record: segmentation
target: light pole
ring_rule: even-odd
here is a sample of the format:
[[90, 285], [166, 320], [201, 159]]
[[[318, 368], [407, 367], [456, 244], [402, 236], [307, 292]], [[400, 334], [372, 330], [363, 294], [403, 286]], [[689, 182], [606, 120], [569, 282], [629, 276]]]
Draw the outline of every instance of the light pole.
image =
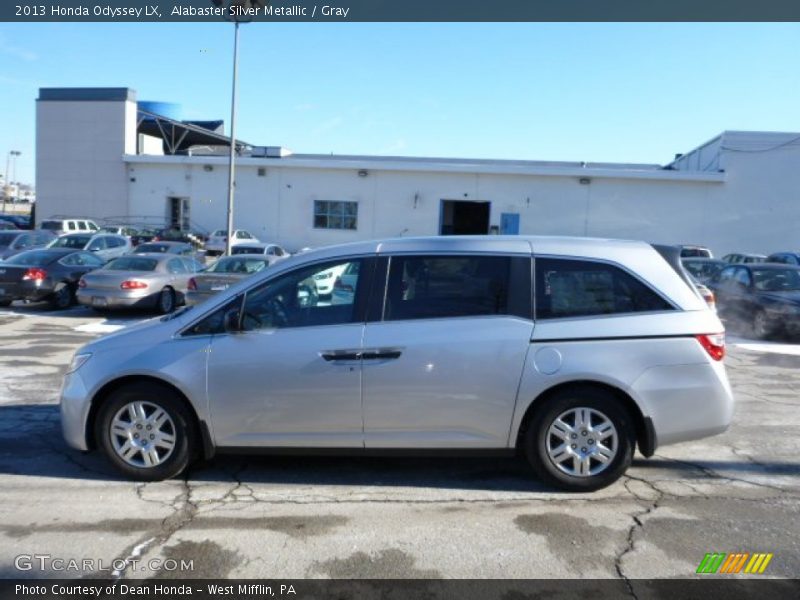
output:
[[234, 43], [231, 103], [230, 136], [231, 140], [230, 145], [228, 172], [227, 209], [227, 229], [225, 254], [230, 256], [232, 243], [234, 212], [235, 170], [236, 140], [235, 135], [236, 113], [236, 104], [238, 77], [238, 61], [239, 27], [240, 23], [252, 20], [253, 11], [257, 14], [266, 6], [266, 0], [228, 0], [225, 8], [226, 0], [210, 0], [217, 7], [224, 7], [227, 19], [234, 21]]
[[5, 214], [6, 208], [6, 203], [8, 199], [10, 190], [10, 185], [11, 181], [9, 173], [9, 166], [12, 158], [16, 159], [16, 157], [21, 156], [21, 151], [12, 150], [8, 152], [6, 165], [5, 176], [3, 199], [3, 211]]

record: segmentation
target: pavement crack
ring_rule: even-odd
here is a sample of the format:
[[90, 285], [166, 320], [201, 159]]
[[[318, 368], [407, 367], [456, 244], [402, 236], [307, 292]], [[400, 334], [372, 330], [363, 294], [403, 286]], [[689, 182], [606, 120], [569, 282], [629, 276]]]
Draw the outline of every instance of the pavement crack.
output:
[[[720, 480], [733, 481], [746, 484], [751, 486], [774, 490], [786, 494], [794, 495], [792, 491], [782, 487], [731, 476], [722, 474], [712, 469], [701, 464], [656, 454], [655, 457], [663, 460], [670, 461], [697, 469], [708, 476]], [[731, 448], [735, 453], [735, 449]]]
[[[161, 521], [160, 531], [154, 532], [148, 532], [112, 563], [120, 566], [112, 572], [113, 579], [122, 579], [129, 570], [135, 563], [135, 559], [156, 547], [163, 546], [180, 530], [190, 524], [196, 515], [198, 508], [198, 504], [192, 500], [192, 486], [189, 479], [189, 470], [187, 467], [182, 482], [182, 490], [171, 503], [158, 503], [172, 508], [173, 512]], [[147, 502], [158, 502], [142, 498], [141, 493], [146, 484], [136, 486], [137, 496]]]
[[[621, 552], [617, 553], [614, 559], [614, 565], [617, 576], [624, 581], [629, 594], [633, 599], [638, 600], [638, 596], [634, 588], [632, 580], [625, 574], [622, 563], [625, 557], [635, 549], [636, 534], [644, 527], [643, 519], [659, 508], [661, 502], [666, 494], [653, 483], [645, 479], [626, 474], [623, 485], [641, 506], [641, 510], [631, 515], [632, 523], [627, 532], [626, 543]], [[655, 496], [650, 498], [643, 496], [629, 485], [631, 481], [639, 482], [654, 492]]]

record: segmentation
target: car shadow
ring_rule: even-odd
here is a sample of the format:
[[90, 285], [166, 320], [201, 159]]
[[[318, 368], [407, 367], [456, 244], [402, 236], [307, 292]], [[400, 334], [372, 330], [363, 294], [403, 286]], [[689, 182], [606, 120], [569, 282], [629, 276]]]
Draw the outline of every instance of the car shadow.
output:
[[[394, 488], [404, 487], [507, 492], [555, 492], [537, 480], [524, 460], [518, 457], [421, 457], [227, 455], [223, 454], [191, 466], [189, 477], [191, 481], [208, 483], [238, 481], [248, 484], [366, 486]], [[124, 477], [118, 474], [99, 451], [84, 453], [67, 447], [61, 435], [59, 408], [53, 404], [0, 405], [0, 474], [105, 481], [125, 481]], [[706, 461], [690, 464], [676, 460], [659, 458], [646, 460], [636, 458], [634, 468], [650, 471], [671, 470], [679, 478], [702, 476], [704, 470], [771, 475], [800, 476], [800, 468], [795, 464], [777, 462], [725, 461]]]

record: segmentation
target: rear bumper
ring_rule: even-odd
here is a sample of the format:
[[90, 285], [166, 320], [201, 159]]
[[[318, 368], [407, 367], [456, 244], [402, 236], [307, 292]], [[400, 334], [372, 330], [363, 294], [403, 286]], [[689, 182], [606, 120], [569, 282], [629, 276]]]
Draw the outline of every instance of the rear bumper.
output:
[[46, 299], [53, 294], [53, 288], [51, 283], [46, 280], [38, 284], [34, 281], [10, 282], [0, 282], [0, 289], [3, 293], [0, 293], [0, 300], [8, 301], [19, 300], [26, 300], [36, 302]]
[[[134, 295], [128, 294], [121, 291], [109, 290], [94, 290], [85, 288], [77, 292], [76, 297], [79, 304], [99, 308], [106, 308], [110, 309], [119, 308], [152, 308], [156, 306], [158, 294]], [[96, 299], [102, 299], [97, 302]]]
[[731, 423], [734, 409], [734, 398], [722, 363], [712, 362], [706, 364], [697, 364], [658, 366], [646, 370], [631, 386], [634, 394], [642, 403], [646, 415], [651, 419], [655, 437], [659, 446], [693, 440], [720, 434], [727, 430]]
[[204, 292], [190, 291], [185, 294], [185, 305], [190, 306], [197, 305], [214, 296], [220, 292]]

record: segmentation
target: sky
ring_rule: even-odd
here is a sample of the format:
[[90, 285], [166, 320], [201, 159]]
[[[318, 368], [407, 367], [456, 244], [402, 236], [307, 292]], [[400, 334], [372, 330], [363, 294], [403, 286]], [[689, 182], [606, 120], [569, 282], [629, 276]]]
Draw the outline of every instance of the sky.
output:
[[[691, 24], [393, 23], [251, 23], [241, 27], [237, 137], [253, 144], [283, 146], [296, 152], [512, 159], [668, 163], [676, 153], [688, 151], [726, 130], [800, 131], [800, 24]], [[233, 34], [231, 23], [200, 23], [64, 23], [0, 24], [0, 113], [5, 117], [0, 132], [0, 173], [9, 150], [20, 150], [14, 180], [33, 182], [35, 174], [35, 101], [40, 87], [131, 87], [140, 99], [180, 103], [184, 119], [223, 119], [229, 122]]]

